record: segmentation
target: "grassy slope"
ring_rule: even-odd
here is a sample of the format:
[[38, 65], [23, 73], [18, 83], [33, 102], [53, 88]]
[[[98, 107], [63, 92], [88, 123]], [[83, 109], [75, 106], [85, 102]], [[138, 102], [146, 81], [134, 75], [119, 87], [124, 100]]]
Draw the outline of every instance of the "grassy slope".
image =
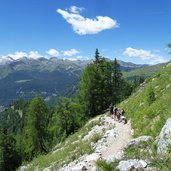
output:
[[[171, 66], [166, 67], [157, 73], [151, 78], [147, 79], [144, 87], [141, 86], [131, 97], [119, 104], [120, 107], [125, 109], [127, 118], [131, 119], [132, 125], [135, 131], [135, 136], [148, 135], [157, 136], [161, 130], [167, 118], [171, 117], [171, 75]], [[72, 135], [64, 142], [58, 145], [55, 149], [58, 152], [54, 153], [50, 153], [46, 155], [41, 155], [36, 158], [34, 158], [29, 167], [28, 170], [32, 171], [38, 166], [40, 170], [54, 164], [54, 165], [51, 169], [58, 169], [65, 160], [65, 164], [66, 164], [82, 155], [86, 153], [91, 153], [93, 150], [90, 145], [90, 143], [98, 139], [96, 137], [88, 142], [78, 141], [76, 140], [80, 139], [90, 131], [93, 126], [99, 123], [99, 120], [95, 120], [87, 124], [76, 133]], [[149, 93], [149, 89], [152, 87], [153, 88], [156, 96], [156, 100], [150, 105], [148, 104], [147, 97]], [[135, 149], [131, 150], [134, 151], [130, 153], [133, 158], [132, 153], [136, 155], [141, 153], [138, 150], [138, 153]], [[152, 162], [161, 164], [157, 161]], [[78, 143], [72, 143], [76, 141]], [[72, 154], [74, 150], [74, 155]]]
[[[148, 135], [157, 136], [161, 130], [166, 120], [170, 117], [171, 117], [171, 66], [169, 66], [164, 68], [160, 71], [155, 74], [152, 78], [148, 78], [146, 81], [144, 88], [141, 86], [138, 91], [131, 96], [131, 97], [124, 101], [120, 104], [120, 107], [125, 109], [127, 117], [131, 119], [132, 125], [135, 131], [135, 137], [137, 136], [144, 135]], [[149, 92], [150, 87], [153, 89], [155, 94], [156, 99], [150, 106], [147, 99]]]
[[91, 145], [91, 142], [95, 143], [96, 142], [103, 137], [97, 133], [88, 140], [86, 141], [82, 141], [82, 138], [86, 135], [87, 135], [90, 130], [96, 125], [100, 124], [103, 119], [103, 115], [95, 117], [91, 120], [84, 126], [74, 134], [70, 136], [63, 142], [57, 145], [51, 152], [46, 155], [40, 155], [33, 159], [33, 161], [27, 165], [27, 162], [26, 165], [28, 166], [27, 171], [32, 171], [36, 169], [34, 168], [37, 168], [41, 171], [46, 168], [50, 166], [51, 166], [51, 170], [55, 170], [59, 169], [62, 165], [67, 164], [71, 162], [76, 159], [85, 154], [89, 154], [93, 152], [94, 150]]
[[155, 73], [162, 69], [165, 64], [157, 64], [157, 65], [142, 67], [144, 68], [139, 68], [132, 70], [128, 72], [123, 72], [123, 74], [124, 78], [130, 79], [136, 77], [142, 76], [143, 77], [149, 77]]

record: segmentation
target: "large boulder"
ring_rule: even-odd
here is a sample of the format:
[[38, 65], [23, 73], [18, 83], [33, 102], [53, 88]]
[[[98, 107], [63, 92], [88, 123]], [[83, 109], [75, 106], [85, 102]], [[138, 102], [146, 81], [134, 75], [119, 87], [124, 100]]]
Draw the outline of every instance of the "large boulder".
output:
[[134, 171], [143, 170], [141, 171], [145, 170], [146, 166], [147, 168], [147, 163], [143, 160], [132, 159], [130, 160], [124, 161], [120, 161], [118, 166], [115, 168], [118, 169], [120, 171]]
[[168, 147], [171, 146], [171, 118], [169, 118], [166, 122], [166, 123], [162, 129], [159, 135], [157, 143], [157, 152], [161, 154], [167, 154], [168, 150]]
[[125, 148], [126, 148], [139, 144], [141, 142], [147, 142], [153, 139], [151, 136], [140, 136], [140, 137], [133, 139], [132, 139], [126, 144]]

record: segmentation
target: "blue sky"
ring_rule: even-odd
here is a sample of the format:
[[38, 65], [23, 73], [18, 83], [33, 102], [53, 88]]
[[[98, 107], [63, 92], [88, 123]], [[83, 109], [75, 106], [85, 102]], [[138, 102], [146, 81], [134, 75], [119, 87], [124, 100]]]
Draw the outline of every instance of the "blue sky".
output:
[[167, 43], [171, 42], [171, 9], [171, 0], [84, 0], [0, 0], [0, 56], [3, 57], [10, 56], [17, 59], [23, 56], [31, 57], [35, 58], [41, 56], [51, 57], [52, 56], [74, 60], [75, 59], [84, 59], [93, 58], [95, 50], [98, 47], [100, 54], [111, 59], [117, 58], [121, 60], [144, 64], [144, 63], [153, 64], [169, 61], [170, 57], [166, 48]]

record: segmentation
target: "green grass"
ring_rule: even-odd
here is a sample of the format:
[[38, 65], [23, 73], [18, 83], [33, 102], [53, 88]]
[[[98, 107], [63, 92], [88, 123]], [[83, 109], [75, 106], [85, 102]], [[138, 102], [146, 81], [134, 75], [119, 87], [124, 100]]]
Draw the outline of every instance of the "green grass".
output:
[[166, 155], [162, 155], [157, 153], [157, 148], [155, 144], [151, 141], [147, 142], [142, 142], [137, 145], [130, 147], [126, 149], [125, 148], [124, 154], [124, 158], [125, 160], [132, 159], [143, 159], [144, 161], [148, 161], [149, 166], [155, 168], [156, 171], [170, 171], [171, 169], [171, 153], [170, 153]]
[[[130, 119], [135, 132], [134, 136], [136, 137], [142, 135], [150, 135], [154, 137], [158, 135], [166, 121], [170, 116], [171, 118], [171, 104], [170, 106], [171, 98], [171, 67], [166, 67], [159, 72], [155, 74], [152, 78], [148, 78], [145, 85], [144, 89], [142, 88], [141, 88], [126, 100], [122, 102], [119, 106], [124, 109], [125, 109], [127, 117]], [[149, 95], [151, 87], [153, 89], [155, 96], [155, 100], [150, 103], [149, 105]]]
[[96, 161], [97, 171], [118, 171], [116, 168], [117, 164], [118, 166], [119, 161], [115, 161], [110, 163], [105, 162], [107, 161], [102, 160], [98, 160]]
[[123, 74], [124, 78], [131, 79], [137, 77], [141, 77], [139, 76], [144, 77], [149, 77], [153, 75], [157, 72], [161, 70], [165, 64], [156, 64], [158, 65], [151, 66], [147, 66], [142, 68], [138, 68], [130, 71], [128, 72], [123, 72]]
[[[90, 146], [91, 142], [96, 142], [100, 139], [102, 138], [102, 134], [94, 134], [89, 140], [85, 141], [82, 140], [83, 137], [88, 134], [88, 133], [92, 128], [93, 127], [98, 124], [101, 119], [101, 117], [98, 118], [93, 120], [88, 122], [88, 123], [77, 132], [75, 134], [71, 135], [63, 142], [59, 144], [54, 148], [52, 152], [51, 152], [46, 155], [41, 155], [33, 159], [34, 160], [30, 163], [29, 164], [28, 171], [32, 171], [36, 169], [34, 168], [39, 168], [40, 171], [47, 167], [48, 167], [51, 165], [53, 165], [52, 170], [56, 170], [63, 166], [65, 164], [67, 164], [85, 154], [90, 154], [95, 150]], [[23, 164], [26, 165], [28, 164]]]
[[[131, 123], [134, 130], [134, 138], [143, 135], [149, 135], [154, 137], [158, 136], [167, 119], [171, 117], [171, 66], [164, 68], [160, 71], [154, 74], [155, 75], [151, 78], [146, 79], [145, 87], [139, 87], [135, 93], [127, 99], [120, 104], [119, 103], [119, 107], [125, 109], [127, 118], [131, 119]], [[129, 148], [125, 150], [125, 160], [130, 159], [143, 159], [146, 161], [150, 162], [150, 166], [155, 168], [160, 171], [171, 171], [171, 150], [167, 155], [163, 156], [157, 154], [157, 149], [156, 145], [152, 142], [144, 142]], [[152, 93], [152, 98], [151, 96]]]
[[[145, 87], [139, 87], [135, 93], [127, 99], [118, 105], [118, 107], [124, 109], [126, 113], [127, 118], [131, 119], [131, 123], [134, 130], [134, 138], [143, 135], [150, 135], [154, 137], [158, 136], [167, 119], [171, 116], [171, 65], [154, 74], [155, 75], [151, 78], [146, 79]], [[46, 155], [41, 155], [36, 158], [31, 162], [28, 170], [33, 171], [37, 166], [41, 170], [53, 164], [53, 169], [51, 170], [56, 170], [62, 166], [62, 165], [67, 164], [85, 154], [93, 153], [92, 147], [90, 146], [91, 142], [97, 142], [101, 138], [102, 134], [96, 134], [88, 141], [82, 141], [82, 138], [91, 130], [93, 126], [103, 124], [103, 117], [99, 117], [98, 119], [94, 119], [90, 122], [89, 122], [82, 128], [77, 132], [66, 139], [66, 141], [60, 144], [53, 149], [58, 151], [54, 153], [50, 153]], [[156, 147], [152, 142], [143, 142], [134, 147], [131, 147], [125, 150], [125, 159], [130, 159], [139, 158], [150, 161], [150, 165], [159, 169], [163, 171], [167, 171], [171, 170], [171, 154], [162, 157], [158, 155], [157, 156]], [[115, 171], [115, 165], [119, 162], [113, 163], [107, 163], [100, 159], [97, 163], [99, 170], [110, 171], [108, 170]], [[153, 98], [149, 100], [151, 89], [154, 91]]]

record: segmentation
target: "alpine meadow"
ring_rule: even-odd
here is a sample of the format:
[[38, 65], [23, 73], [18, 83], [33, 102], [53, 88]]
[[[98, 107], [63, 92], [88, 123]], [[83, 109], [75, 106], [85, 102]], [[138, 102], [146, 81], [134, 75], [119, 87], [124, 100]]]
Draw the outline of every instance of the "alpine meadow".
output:
[[0, 7], [0, 17], [1, 21], [0, 34], [0, 163], [0, 171], [171, 171], [171, 69], [170, 52], [171, 46], [170, 33], [171, 25], [169, 21], [171, 16], [170, 8], [171, 2], [167, 0], [161, 2], [152, 0], [129, 1], [119, 0], [89, 0], [85, 1], [77, 0], [73, 1], [43, 0], [31, 1], [16, 0], [14, 4], [13, 0], [2, 0]]

